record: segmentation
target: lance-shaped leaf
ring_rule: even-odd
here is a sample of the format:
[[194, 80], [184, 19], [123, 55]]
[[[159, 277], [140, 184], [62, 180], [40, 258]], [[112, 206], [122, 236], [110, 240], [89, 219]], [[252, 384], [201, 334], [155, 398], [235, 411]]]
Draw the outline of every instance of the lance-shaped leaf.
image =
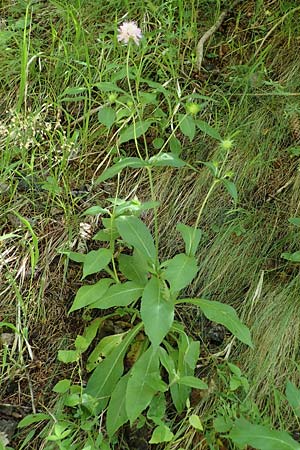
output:
[[124, 370], [123, 360], [128, 347], [140, 330], [143, 324], [139, 324], [129, 332], [119, 346], [111, 352], [109, 356], [97, 366], [88, 381], [85, 391], [87, 394], [99, 400], [99, 403], [97, 409], [100, 413], [105, 408], [114, 389]]
[[292, 217], [294, 218], [289, 218], [288, 221], [292, 224], [297, 226], [300, 227], [300, 217]]
[[141, 136], [146, 133], [152, 122], [148, 120], [144, 121], [139, 121], [123, 129], [121, 133], [120, 134], [120, 144], [130, 141], [130, 140], [139, 138]]
[[171, 259], [162, 264], [167, 267], [164, 272], [164, 276], [166, 280], [170, 283], [171, 291], [174, 292], [178, 292], [182, 289], [189, 285], [196, 275], [198, 271], [197, 263], [195, 257], [186, 255], [187, 254], [178, 254]]
[[181, 299], [176, 303], [190, 303], [195, 305], [199, 307], [207, 318], [212, 321], [223, 325], [235, 336], [241, 341], [246, 344], [253, 349], [250, 332], [247, 326], [242, 323], [238, 317], [236, 312], [234, 308], [229, 305], [214, 301], [203, 299]]
[[196, 130], [195, 122], [192, 116], [190, 115], [179, 115], [180, 123], [179, 121], [179, 126], [181, 131], [185, 136], [189, 137], [190, 141], [192, 141], [195, 136]]
[[159, 345], [167, 334], [171, 327], [174, 319], [174, 303], [166, 294], [166, 288], [158, 278], [152, 277], [144, 289], [141, 306], [141, 315], [144, 325], [145, 331], [153, 346], [159, 346]]
[[194, 256], [196, 252], [202, 235], [202, 231], [200, 229], [196, 229], [193, 227], [188, 226], [182, 223], [178, 223], [176, 227], [176, 228], [180, 233], [184, 241], [185, 245], [185, 250], [186, 254], [190, 256]]
[[297, 417], [300, 417], [300, 390], [296, 387], [294, 383], [288, 381], [286, 385], [286, 389], [285, 394], [288, 401], [290, 405], [293, 409]]
[[197, 118], [196, 123], [197, 127], [203, 132], [211, 137], [220, 141], [222, 140], [222, 139], [219, 133], [216, 129], [212, 127], [206, 122], [202, 120], [198, 119]]
[[122, 377], [117, 384], [112, 394], [108, 407], [106, 418], [106, 424], [108, 436], [112, 437], [117, 430], [125, 423], [127, 422], [128, 418], [125, 405], [126, 398], [126, 394], [127, 386], [129, 378], [129, 373]]
[[109, 129], [110, 129], [113, 124], [114, 123], [116, 118], [116, 114], [113, 108], [104, 106], [104, 107], [101, 108], [98, 113], [98, 119], [100, 123], [104, 125]]
[[116, 219], [115, 222], [119, 233], [124, 241], [128, 244], [132, 246], [142, 255], [148, 260], [154, 262], [156, 258], [156, 250], [152, 236], [149, 230], [143, 222], [138, 218], [134, 216], [121, 216]]
[[145, 286], [148, 276], [148, 269], [147, 265], [142, 257], [135, 251], [132, 256], [123, 254], [119, 255], [119, 268], [122, 273], [130, 280], [134, 281], [141, 286]]
[[93, 303], [102, 298], [105, 293], [114, 280], [106, 278], [94, 284], [80, 287], [76, 295], [72, 305], [69, 311], [69, 313], [79, 309], [87, 306]]
[[154, 156], [149, 159], [149, 165], [156, 167], [184, 167], [186, 163], [181, 159], [177, 156], [171, 153], [161, 153], [159, 154]]
[[281, 257], [289, 261], [294, 262], [300, 262], [300, 251], [297, 251], [293, 253], [286, 252], [281, 254]]
[[133, 423], [145, 408], [149, 405], [153, 397], [157, 391], [147, 382], [147, 378], [151, 377], [155, 374], [158, 379], [160, 379], [159, 368], [159, 361], [158, 352], [151, 345], [147, 350], [134, 365], [131, 371], [127, 386], [126, 395], [126, 411], [131, 424]]
[[140, 159], [141, 158], [133, 157], [127, 157], [121, 159], [116, 163], [112, 166], [107, 169], [96, 179], [95, 184], [97, 184], [113, 177], [119, 173], [125, 168], [127, 167], [136, 168], [141, 168], [147, 166], [148, 164], [147, 162]]
[[272, 430], [264, 426], [252, 424], [243, 418], [241, 418], [236, 420], [233, 428], [229, 435], [230, 439], [240, 448], [244, 448], [248, 445], [257, 449], [264, 450], [300, 450], [300, 444], [296, 441], [286, 432], [282, 431]]
[[104, 296], [103, 296], [97, 301], [89, 306], [92, 308], [107, 309], [112, 307], [127, 306], [137, 300], [141, 296], [143, 292], [143, 288], [138, 284], [132, 281], [123, 283], [119, 283], [109, 287]]
[[222, 181], [231, 197], [232, 197], [235, 203], [237, 203], [238, 199], [238, 195], [236, 185], [231, 181], [227, 179], [223, 179]]
[[105, 248], [101, 248], [101, 249], [93, 251], [90, 251], [86, 256], [83, 262], [83, 278], [91, 274], [98, 272], [107, 266], [111, 260], [112, 254], [110, 250]]

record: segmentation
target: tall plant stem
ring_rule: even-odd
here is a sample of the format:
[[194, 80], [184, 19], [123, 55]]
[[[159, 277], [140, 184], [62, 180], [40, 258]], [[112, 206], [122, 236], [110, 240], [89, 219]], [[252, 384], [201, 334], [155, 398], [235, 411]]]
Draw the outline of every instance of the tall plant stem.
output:
[[210, 197], [215, 187], [220, 181], [219, 179], [214, 179], [214, 180], [202, 203], [201, 207], [198, 213], [196, 221], [194, 227], [194, 233], [197, 228], [198, 228], [203, 212], [208, 200]]
[[[159, 242], [158, 223], [158, 218], [157, 207], [155, 207], [154, 210], [154, 237], [156, 252], [156, 256], [157, 262], [158, 264], [158, 256]], [[153, 181], [151, 168], [147, 166], [147, 169], [149, 181], [151, 195], [151, 199], [152, 201], [156, 201], [156, 197], [155, 197]]]

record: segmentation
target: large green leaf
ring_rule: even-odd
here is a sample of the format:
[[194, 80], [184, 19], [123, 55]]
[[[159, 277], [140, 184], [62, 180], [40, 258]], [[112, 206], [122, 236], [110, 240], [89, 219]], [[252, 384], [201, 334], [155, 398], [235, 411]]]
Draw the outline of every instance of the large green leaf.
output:
[[76, 295], [72, 305], [69, 311], [69, 313], [79, 309], [87, 306], [93, 303], [102, 298], [105, 293], [114, 280], [106, 278], [101, 280], [95, 284], [80, 287]]
[[83, 278], [91, 274], [99, 272], [101, 270], [107, 266], [111, 260], [112, 254], [110, 250], [105, 248], [101, 248], [101, 249], [93, 251], [90, 251], [86, 256], [83, 263]]
[[167, 334], [171, 327], [174, 319], [174, 304], [169, 297], [166, 298], [166, 288], [158, 278], [152, 277], [144, 289], [141, 306], [141, 315], [144, 325], [145, 331], [153, 346], [158, 346]]
[[147, 408], [156, 392], [154, 388], [147, 383], [147, 378], [155, 374], [157, 378], [160, 378], [159, 369], [159, 359], [157, 350], [151, 346], [147, 350], [136, 362], [131, 370], [126, 392], [126, 411], [131, 424], [133, 423], [145, 408]]
[[143, 324], [138, 324], [128, 333], [120, 345], [110, 353], [108, 357], [97, 366], [88, 381], [85, 391], [88, 395], [90, 395], [99, 401], [98, 408], [99, 413], [105, 408], [114, 389], [124, 370], [123, 360], [128, 347], [140, 330]]
[[149, 230], [143, 222], [138, 217], [132, 216], [121, 216], [116, 219], [115, 222], [118, 230], [123, 240], [128, 244], [132, 246], [139, 252], [148, 260], [154, 263], [156, 258], [156, 250], [152, 236]]
[[249, 329], [240, 321], [234, 308], [229, 305], [224, 304], [219, 302], [202, 299], [180, 299], [177, 303], [190, 303], [195, 305], [199, 307], [207, 318], [212, 321], [223, 325], [234, 335], [241, 341], [246, 344], [253, 349], [253, 346]]
[[130, 141], [130, 140], [139, 138], [141, 136], [146, 133], [151, 124], [151, 121], [147, 120], [145, 121], [139, 121], [123, 129], [121, 133], [120, 134], [120, 139], [119, 137], [120, 144]]
[[127, 281], [129, 282], [115, 284], [109, 287], [104, 296], [103, 296], [96, 302], [91, 304], [91, 308], [107, 309], [112, 307], [127, 306], [137, 300], [142, 295], [143, 291], [143, 287], [139, 284], [132, 281]]
[[162, 264], [167, 267], [164, 272], [164, 276], [166, 280], [170, 283], [171, 291], [174, 292], [178, 292], [182, 289], [189, 285], [196, 275], [198, 271], [198, 268], [196, 260], [194, 256], [190, 256], [183, 254], [178, 254], [171, 259]]
[[199, 229], [195, 229], [194, 227], [188, 226], [182, 223], [178, 223], [176, 227], [176, 228], [180, 233], [184, 241], [185, 245], [185, 251], [187, 255], [191, 256], [195, 256], [202, 234], [202, 231]]
[[129, 376], [129, 372], [128, 374], [122, 377], [117, 384], [112, 394], [108, 407], [106, 418], [106, 424], [108, 436], [112, 437], [117, 430], [125, 423], [127, 422], [128, 418], [125, 405], [126, 397], [126, 393]]
[[285, 394], [288, 401], [290, 405], [293, 409], [295, 414], [299, 417], [300, 417], [300, 390], [296, 387], [294, 383], [288, 381], [286, 385], [286, 389]]
[[101, 175], [96, 179], [95, 184], [98, 184], [104, 181], [113, 177], [119, 173], [125, 168], [127, 167], [136, 168], [141, 168], [147, 166], [147, 162], [140, 159], [141, 158], [133, 157], [128, 157], [120, 159], [117, 163], [114, 164], [114, 165], [103, 171]]
[[229, 435], [233, 442], [241, 448], [244, 448], [248, 445], [260, 450], [300, 450], [300, 444], [291, 438], [291, 437], [287, 432], [272, 430], [264, 426], [252, 424], [243, 418], [241, 418], [236, 420], [233, 428]]
[[118, 260], [119, 262], [119, 268], [122, 273], [130, 280], [134, 281], [142, 286], [146, 284], [148, 277], [148, 269], [147, 265], [142, 257], [135, 251], [132, 256], [123, 254], [120, 255]]

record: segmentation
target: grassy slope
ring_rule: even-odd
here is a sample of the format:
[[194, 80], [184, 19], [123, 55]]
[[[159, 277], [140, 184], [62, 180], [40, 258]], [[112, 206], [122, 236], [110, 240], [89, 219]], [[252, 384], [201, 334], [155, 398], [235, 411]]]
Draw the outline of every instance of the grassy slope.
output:
[[[234, 135], [235, 144], [227, 168], [233, 171], [240, 198], [238, 209], [233, 211], [233, 204], [225, 192], [218, 190], [210, 200], [201, 224], [205, 236], [199, 253], [200, 273], [190, 293], [230, 303], [236, 307], [252, 330], [256, 347], [256, 352], [234, 349], [234, 354], [251, 381], [253, 398], [278, 420], [275, 400], [270, 393], [276, 388], [282, 390], [287, 377], [298, 380], [296, 367], [299, 329], [299, 295], [298, 268], [280, 259], [281, 252], [297, 250], [297, 234], [287, 221], [289, 217], [299, 215], [299, 176], [297, 159], [291, 159], [288, 148], [297, 145], [295, 123], [300, 106], [297, 95], [299, 91], [299, 60], [296, 41], [299, 11], [289, 14], [292, 8], [285, 2], [263, 4], [245, 1], [210, 42], [208, 68], [198, 80], [193, 69], [193, 52], [199, 37], [215, 20], [214, 2], [191, 1], [191, 5], [176, 0], [168, 2], [141, 2], [139, 9], [131, 2], [88, 2], [51, 2], [47, 5], [37, 3], [28, 13], [28, 25], [24, 32], [25, 5], [6, 1], [2, 8], [5, 32], [0, 43], [1, 74], [1, 217], [2, 234], [16, 231], [19, 237], [2, 242], [1, 314], [4, 320], [15, 324], [21, 333], [16, 350], [3, 368], [2, 383], [6, 387], [8, 379], [22, 380], [20, 389], [30, 398], [30, 380], [33, 400], [37, 407], [52, 401], [50, 389], [64, 370], [55, 363], [55, 356], [64, 339], [73, 339], [80, 326], [80, 316], [67, 318], [65, 313], [80, 283], [78, 270], [67, 271], [56, 250], [71, 245], [79, 231], [79, 212], [96, 202], [100, 203], [115, 190], [114, 182], [105, 184], [91, 194], [86, 202], [70, 195], [70, 191], [88, 186], [109, 162], [109, 138], [91, 111], [108, 98], [90, 86], [100, 81], [108, 81], [125, 66], [126, 49], [118, 46], [115, 29], [126, 13], [143, 27], [147, 42], [134, 56], [132, 61], [146, 77], [168, 85], [174, 96], [171, 101], [175, 107], [177, 81], [186, 94], [192, 91], [211, 96], [212, 100], [201, 113], [201, 118], [217, 128], [224, 137]], [[177, 222], [194, 223], [198, 206], [212, 181], [206, 171], [194, 178], [187, 170], [177, 171], [167, 169], [156, 175], [154, 187], [161, 202], [160, 223], [162, 250], [165, 256], [175, 253], [180, 243], [174, 230]], [[191, 162], [218, 158], [219, 149], [212, 140], [200, 134], [192, 145], [185, 139], [183, 156]], [[83, 86], [87, 89], [85, 98], [77, 102], [63, 101], [65, 88]], [[148, 198], [148, 186], [142, 174], [135, 174], [134, 189], [141, 198]], [[33, 176], [38, 183], [50, 177], [47, 197], [30, 186]], [[133, 190], [131, 174], [127, 173], [121, 184], [122, 196]], [[35, 237], [39, 242], [40, 257], [33, 277], [29, 271], [35, 254]], [[39, 369], [28, 358], [28, 345], [32, 345], [43, 367]], [[16, 388], [6, 392], [3, 399], [16, 402]], [[33, 228], [15, 219], [14, 210], [29, 220]], [[287, 410], [282, 412], [282, 427], [288, 427]], [[198, 318], [190, 324], [193, 331], [197, 330]], [[21, 191], [19, 182], [25, 178], [25, 188]], [[187, 310], [184, 320], [188, 322], [192, 318]]]

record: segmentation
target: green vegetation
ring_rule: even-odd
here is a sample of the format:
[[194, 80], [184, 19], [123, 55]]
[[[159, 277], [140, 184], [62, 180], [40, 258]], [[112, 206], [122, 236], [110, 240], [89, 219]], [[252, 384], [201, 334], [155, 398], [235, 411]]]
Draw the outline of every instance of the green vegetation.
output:
[[[1, 106], [0, 111], [0, 350], [1, 356], [0, 449], [67, 450], [228, 449], [299, 450], [300, 388], [299, 346], [300, 332], [299, 230], [300, 220], [300, 99], [299, 59], [300, 6], [291, 1], [147, 0], [79, 0], [39, 1], [3, 0], [0, 9]], [[211, 29], [208, 39], [203, 39], [203, 59], [199, 40]]]

